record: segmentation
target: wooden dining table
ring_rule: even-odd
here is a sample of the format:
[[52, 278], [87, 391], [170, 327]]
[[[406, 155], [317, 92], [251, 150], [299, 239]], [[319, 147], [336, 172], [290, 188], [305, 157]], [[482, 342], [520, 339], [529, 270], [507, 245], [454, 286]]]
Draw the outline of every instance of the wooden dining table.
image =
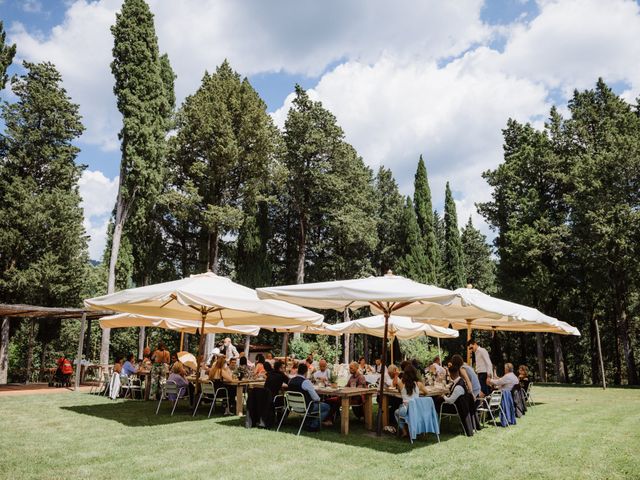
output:
[[151, 370], [138, 370], [135, 375], [144, 383], [144, 400], [150, 400], [151, 384]]
[[[392, 397], [401, 399], [402, 397], [401, 393], [397, 389], [385, 388], [380, 407], [382, 410], [382, 427], [389, 425], [389, 399]], [[426, 394], [421, 393], [421, 396], [428, 396], [432, 397], [449, 394], [449, 391], [447, 387], [439, 386], [426, 386]]]
[[230, 386], [236, 386], [236, 415], [241, 416], [244, 414], [244, 395], [245, 389], [256, 387], [264, 387], [265, 379], [244, 379], [241, 380], [224, 381], [224, 384]]
[[315, 386], [315, 390], [319, 395], [323, 395], [331, 397], [339, 397], [341, 400], [341, 433], [346, 436], [349, 432], [349, 426], [351, 398], [359, 396], [364, 396], [362, 405], [364, 414], [365, 427], [369, 430], [373, 430], [373, 397], [377, 391], [376, 389], [357, 387], [331, 387]]

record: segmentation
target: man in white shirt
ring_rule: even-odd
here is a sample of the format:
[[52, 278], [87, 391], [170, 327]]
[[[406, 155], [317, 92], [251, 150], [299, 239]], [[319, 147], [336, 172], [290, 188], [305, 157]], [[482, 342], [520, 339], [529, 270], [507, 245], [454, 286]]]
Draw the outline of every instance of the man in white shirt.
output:
[[478, 376], [480, 383], [482, 392], [486, 395], [489, 395], [491, 390], [487, 382], [487, 378], [491, 376], [493, 369], [490, 357], [486, 349], [482, 348], [475, 340], [469, 340], [467, 344], [468, 348], [472, 350], [475, 354], [476, 367], [475, 370]]
[[313, 378], [315, 383], [325, 385], [325, 386], [329, 384], [329, 371], [327, 367], [327, 363], [325, 359], [321, 359], [318, 363], [318, 369], [313, 372]]
[[432, 364], [428, 367], [428, 371], [432, 373], [435, 376], [439, 376], [444, 378], [446, 374], [446, 370], [442, 367], [440, 357], [437, 355], [434, 359]]
[[235, 346], [231, 343], [231, 339], [228, 337], [224, 339], [224, 344], [223, 349], [225, 353], [227, 361], [228, 361], [232, 358], [239, 358], [239, 354], [238, 351]]
[[515, 385], [519, 384], [519, 380], [517, 376], [513, 373], [513, 365], [510, 363], [505, 363], [505, 376], [495, 379], [487, 379], [487, 383], [496, 387], [503, 391], [511, 391]]

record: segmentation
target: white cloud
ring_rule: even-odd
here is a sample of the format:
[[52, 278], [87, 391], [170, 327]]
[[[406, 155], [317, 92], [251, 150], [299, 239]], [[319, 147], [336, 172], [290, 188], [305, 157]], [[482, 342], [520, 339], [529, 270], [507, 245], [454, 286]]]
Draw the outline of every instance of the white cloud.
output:
[[25, 12], [30, 13], [38, 13], [42, 12], [42, 3], [38, 0], [23, 0], [22, 4], [22, 8]]
[[84, 225], [88, 235], [90, 236], [89, 249], [90, 258], [96, 260], [101, 259], [103, 254], [106, 242], [106, 236], [109, 219], [114, 206], [117, 194], [119, 178], [109, 179], [100, 171], [85, 170], [82, 175], [79, 181], [79, 187], [82, 200], [82, 206], [84, 210]]

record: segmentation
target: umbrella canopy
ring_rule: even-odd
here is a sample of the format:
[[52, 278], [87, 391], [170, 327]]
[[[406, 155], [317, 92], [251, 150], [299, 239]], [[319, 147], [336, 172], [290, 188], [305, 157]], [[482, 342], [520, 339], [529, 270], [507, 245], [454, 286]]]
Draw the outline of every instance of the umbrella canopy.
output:
[[395, 311], [411, 303], [418, 301], [445, 303], [453, 301], [455, 297], [452, 291], [432, 286], [422, 284], [403, 277], [389, 273], [383, 276], [358, 279], [260, 288], [256, 289], [259, 297], [265, 299], [275, 299], [310, 308], [331, 309], [342, 311], [347, 308], [354, 309], [374, 305], [379, 305], [380, 310]]
[[338, 336], [342, 334], [341, 332], [337, 332], [329, 328], [333, 325], [323, 323], [319, 326], [295, 325], [277, 327], [272, 330], [281, 333], [302, 333], [306, 334], [329, 335]]
[[[191, 320], [183, 320], [128, 314], [118, 314], [104, 317], [99, 320], [101, 328], [151, 327], [161, 328], [180, 332], [193, 334], [200, 330], [201, 326], [201, 321]], [[240, 325], [228, 327], [222, 321], [212, 322], [213, 323], [206, 322], [202, 333], [217, 333], [251, 335], [255, 336], [259, 334], [260, 326]]]
[[177, 353], [177, 359], [184, 365], [194, 370], [198, 369], [197, 368], [197, 361], [195, 356], [189, 352], [182, 351]]
[[434, 325], [447, 326], [454, 329], [469, 329], [494, 330], [524, 332], [544, 332], [579, 336], [580, 332], [575, 327], [544, 314], [536, 309], [490, 296], [476, 289], [470, 288], [461, 288], [453, 291], [457, 298], [445, 305], [422, 303], [416, 303], [405, 308], [403, 313], [412, 317], [415, 322], [426, 322]]
[[[396, 316], [390, 316], [388, 320], [388, 336], [404, 340], [410, 339], [425, 335], [440, 338], [456, 338], [460, 334], [455, 330], [433, 325], [413, 322], [410, 317]], [[383, 315], [379, 315], [345, 322], [328, 326], [327, 329], [340, 334], [366, 334], [380, 337], [384, 336], [385, 319]]]
[[274, 300], [264, 301], [259, 298], [254, 290], [235, 283], [229, 279], [207, 272], [179, 280], [153, 285], [124, 290], [108, 295], [85, 300], [85, 307], [96, 310], [109, 310], [140, 315], [183, 320], [196, 320], [212, 322], [223, 321], [225, 326], [248, 325], [273, 326], [298, 324], [321, 325], [324, 316], [297, 306]]

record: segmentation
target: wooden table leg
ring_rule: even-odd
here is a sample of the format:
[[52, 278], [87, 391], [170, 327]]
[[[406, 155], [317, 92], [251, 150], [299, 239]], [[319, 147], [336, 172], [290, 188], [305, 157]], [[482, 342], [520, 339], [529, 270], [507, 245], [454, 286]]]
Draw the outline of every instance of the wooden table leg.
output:
[[382, 428], [386, 427], [389, 423], [388, 412], [388, 396], [386, 395], [382, 395], [381, 405], [378, 406], [382, 409]]
[[144, 377], [145, 386], [144, 395], [144, 400], [147, 401], [150, 399], [151, 385], [151, 375], [147, 373]]
[[244, 395], [243, 397], [244, 389], [244, 385], [238, 385], [236, 388], [236, 415], [241, 416], [243, 415], [243, 407]]
[[370, 395], [365, 395], [364, 405], [363, 405], [365, 425], [366, 429], [371, 430], [373, 429], [373, 394], [368, 394]]
[[348, 396], [343, 396], [341, 402], [341, 433], [346, 436], [349, 432], [349, 427], [350, 405], [350, 400]]

